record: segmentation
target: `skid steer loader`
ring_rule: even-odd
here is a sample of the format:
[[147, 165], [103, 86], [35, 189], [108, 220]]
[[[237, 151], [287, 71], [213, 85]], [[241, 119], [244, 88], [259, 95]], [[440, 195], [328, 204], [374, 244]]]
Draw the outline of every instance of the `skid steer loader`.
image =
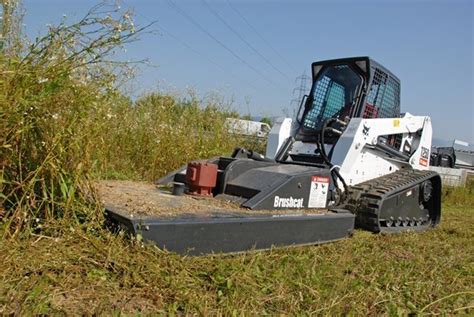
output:
[[[269, 133], [265, 155], [241, 148], [236, 149], [230, 157], [221, 157], [192, 162], [158, 180], [157, 185], [173, 185], [172, 194], [162, 189], [150, 189], [149, 197], [155, 195], [160, 208], [178, 211], [155, 215], [151, 214], [141, 215], [137, 209], [133, 212], [112, 202], [105, 202], [110, 225], [155, 242], [158, 246], [172, 251], [199, 254], [214, 252], [233, 252], [291, 245], [314, 244], [337, 240], [351, 235], [355, 227], [376, 233], [385, 232], [421, 231], [438, 225], [441, 214], [441, 180], [438, 174], [428, 170], [432, 133], [430, 117], [400, 113], [400, 81], [390, 71], [368, 57], [353, 57], [312, 63], [312, 88], [302, 101], [297, 119], [285, 118], [277, 121]], [[205, 212], [201, 213], [192, 212], [196, 208]], [[222, 202], [230, 202], [222, 207]]]

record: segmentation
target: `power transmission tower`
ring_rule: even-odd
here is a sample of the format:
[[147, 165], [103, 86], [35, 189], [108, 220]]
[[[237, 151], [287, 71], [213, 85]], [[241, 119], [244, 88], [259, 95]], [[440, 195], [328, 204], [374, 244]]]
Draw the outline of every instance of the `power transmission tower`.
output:
[[294, 82], [298, 85], [293, 89], [292, 95], [293, 93], [293, 99], [291, 100], [289, 110], [290, 112], [291, 113], [287, 114], [292, 116], [292, 118], [296, 118], [299, 107], [303, 97], [309, 91], [311, 82], [311, 77], [306, 74], [306, 70], [305, 70], [302, 75], [297, 77]]

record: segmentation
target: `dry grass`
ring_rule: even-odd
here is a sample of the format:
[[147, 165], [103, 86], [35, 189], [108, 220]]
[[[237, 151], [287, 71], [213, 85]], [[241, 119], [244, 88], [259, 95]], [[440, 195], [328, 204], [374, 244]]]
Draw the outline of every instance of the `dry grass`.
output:
[[443, 186], [443, 194], [442, 201], [446, 204], [450, 206], [461, 207], [469, 207], [474, 209], [474, 177], [469, 177], [464, 187], [453, 187]]
[[464, 208], [450, 208], [444, 211], [443, 221], [439, 228], [421, 234], [379, 235], [358, 231], [353, 238], [321, 246], [312, 246], [227, 256], [186, 257], [165, 253], [151, 246], [128, 241], [104, 231], [88, 232], [83, 228], [71, 227], [69, 232], [55, 237], [36, 235], [23, 239], [3, 240], [0, 245], [0, 313], [36, 314], [40, 313], [91, 314], [171, 312], [180, 312], [204, 314], [265, 313], [312, 313], [328, 315], [343, 314], [367, 315], [421, 313], [435, 314], [460, 312], [464, 313], [473, 312], [474, 298], [474, 245], [473, 241], [474, 211]]

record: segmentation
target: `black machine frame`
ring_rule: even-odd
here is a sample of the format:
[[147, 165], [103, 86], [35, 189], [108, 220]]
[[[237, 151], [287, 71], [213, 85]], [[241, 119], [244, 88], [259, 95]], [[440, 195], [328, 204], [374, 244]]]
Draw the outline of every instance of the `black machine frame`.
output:
[[255, 215], [255, 216], [233, 214], [213, 213], [206, 217], [196, 217], [184, 215], [170, 219], [165, 219], [157, 217], [131, 217], [113, 206], [106, 206], [107, 227], [116, 232], [124, 230], [133, 237], [139, 236], [145, 240], [151, 241], [160, 248], [168, 251], [191, 255], [200, 255], [212, 253], [232, 253], [253, 250], [262, 250], [274, 247], [289, 246], [314, 245], [340, 240], [353, 235], [355, 216], [347, 211], [336, 213], [324, 214]]

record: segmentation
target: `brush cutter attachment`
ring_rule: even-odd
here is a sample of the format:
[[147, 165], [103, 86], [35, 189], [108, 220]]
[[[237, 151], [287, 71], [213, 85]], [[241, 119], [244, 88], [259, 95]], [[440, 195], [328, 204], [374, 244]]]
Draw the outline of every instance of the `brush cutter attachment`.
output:
[[[354, 226], [374, 232], [397, 232], [425, 230], [438, 225], [441, 215], [441, 180], [438, 174], [428, 170], [432, 133], [430, 117], [400, 113], [400, 80], [380, 64], [367, 57], [356, 57], [312, 63], [313, 84], [310, 92], [303, 100], [296, 120], [286, 118], [275, 123], [268, 137], [266, 156], [238, 147], [231, 156], [193, 162], [157, 181], [159, 188], [144, 189], [117, 187], [128, 200], [120, 204], [115, 200], [105, 201], [109, 222], [113, 227], [123, 228], [132, 234], [154, 242], [160, 247], [173, 251], [195, 254], [214, 252], [234, 252], [271, 247], [321, 243], [341, 239], [352, 234]], [[173, 187], [172, 193], [165, 190], [168, 185]]]

